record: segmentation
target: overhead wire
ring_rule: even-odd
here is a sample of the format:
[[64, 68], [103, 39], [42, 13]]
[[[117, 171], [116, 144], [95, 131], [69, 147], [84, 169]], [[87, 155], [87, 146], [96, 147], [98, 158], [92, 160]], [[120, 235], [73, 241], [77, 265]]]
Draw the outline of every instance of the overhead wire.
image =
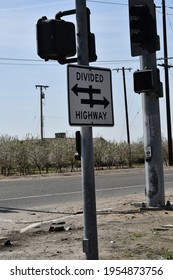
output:
[[[57, 66], [57, 61], [50, 60], [46, 64], [44, 60], [39, 59], [35, 59], [19, 58], [6, 58], [0, 57], [0, 64], [3, 65], [25, 65], [32, 66], [36, 65], [43, 66], [47, 65], [52, 66]], [[97, 60], [93, 63], [101, 63], [114, 64], [131, 63], [135, 63], [140, 61], [137, 59], [128, 59], [130, 60], [124, 59], [120, 59], [122, 60]], [[164, 58], [160, 57], [162, 58], [157, 58], [157, 60], [163, 60]], [[173, 57], [168, 57], [168, 59], [173, 59]], [[24, 63], [26, 62], [34, 62], [32, 63]], [[13, 61], [11, 62], [6, 62], [7, 61]], [[17, 62], [22, 62], [20, 63], [15, 63]], [[5, 62], [1, 62], [1, 61], [5, 61]]]
[[[55, 3], [55, 1], [53, 2], [39, 4], [35, 4], [26, 6], [13, 7], [7, 8], [0, 8], [0, 12], [16, 11], [19, 10], [30, 9], [34, 8], [47, 7], [53, 5], [57, 5], [57, 1]], [[62, 1], [59, 3], [58, 4], [63, 3], [61, 4], [65, 3]]]
[[117, 5], [126, 6], [129, 4], [121, 3], [117, 2], [119, 3], [115, 2], [106, 1], [94, 0], [87, 0], [87, 2], [90, 2], [102, 4], [106, 4]]
[[[16, 65], [21, 66], [19, 65], [30, 66], [57, 66], [56, 61], [50, 61], [46, 63], [45, 62], [44, 60], [35, 59], [17, 58], [2, 58], [1, 56], [0, 61], [0, 65]], [[130, 60], [123, 59], [125, 60], [98, 60], [94, 62], [97, 63], [103, 63], [112, 64], [129, 63], [134, 63], [138, 61], [138, 60], [134, 59]], [[10, 62], [5, 62], [8, 61]], [[1, 62], [2, 61], [4, 62]], [[29, 63], [30, 62], [32, 63]]]

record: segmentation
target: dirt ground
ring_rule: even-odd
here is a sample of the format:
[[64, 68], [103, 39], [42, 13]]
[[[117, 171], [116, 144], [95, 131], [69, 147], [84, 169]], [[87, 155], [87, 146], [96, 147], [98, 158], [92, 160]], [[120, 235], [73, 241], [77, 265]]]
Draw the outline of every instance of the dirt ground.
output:
[[[0, 260], [16, 259], [33, 260], [37, 259], [74, 260], [80, 260], [85, 259], [85, 255], [82, 250], [83, 231], [83, 222], [82, 203], [76, 205], [72, 204], [60, 205], [53, 205], [31, 210], [24, 209], [20, 210], [6, 209], [0, 208]], [[98, 248], [99, 252], [99, 259], [111, 260], [126, 259], [156, 259], [173, 259], [173, 211], [165, 210], [156, 211], [140, 210], [141, 202], [145, 201], [145, 196], [136, 195], [119, 198], [106, 199], [97, 201]], [[166, 200], [173, 201], [173, 195], [170, 193], [166, 193]]]

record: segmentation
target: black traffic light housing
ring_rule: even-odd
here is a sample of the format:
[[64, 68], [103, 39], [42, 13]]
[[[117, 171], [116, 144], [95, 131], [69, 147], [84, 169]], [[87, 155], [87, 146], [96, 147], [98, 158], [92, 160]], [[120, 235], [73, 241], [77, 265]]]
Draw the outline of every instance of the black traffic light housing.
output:
[[144, 70], [138, 70], [133, 73], [134, 85], [134, 92], [138, 93], [143, 92], [150, 92], [154, 90], [156, 85], [155, 86], [154, 71], [151, 69], [146, 69]]
[[71, 22], [67, 22], [63, 20], [51, 19], [49, 20], [45, 17], [43, 17], [37, 21], [37, 52], [39, 56], [43, 59], [47, 60], [51, 59], [60, 61], [73, 56], [76, 54], [75, 28], [74, 24]]
[[145, 55], [156, 52], [156, 51], [160, 49], [159, 46], [159, 36], [157, 35], [156, 16], [155, 5], [153, 1], [154, 0], [129, 0], [129, 17], [130, 33], [131, 51], [131, 55], [134, 56]]
[[76, 147], [75, 160], [81, 160], [81, 135], [80, 131], [76, 131], [75, 135], [76, 143]]
[[155, 68], [157, 69], [150, 69], [138, 70], [133, 73], [134, 87], [134, 92], [139, 93], [144, 92], [150, 94], [156, 95], [158, 97], [163, 97], [162, 87], [162, 83], [160, 81], [160, 74], [159, 69]]
[[[77, 13], [75, 9], [67, 11], [60, 12], [55, 15], [55, 19], [48, 20], [47, 17], [43, 17], [37, 21], [36, 29], [37, 37], [37, 53], [42, 59], [49, 60], [57, 60], [61, 64], [73, 62], [77, 62], [77, 58], [73, 57], [76, 53], [76, 44], [75, 25], [71, 22], [67, 22], [61, 19], [61, 17]], [[87, 7], [88, 31], [88, 39], [89, 57], [89, 61], [92, 62], [97, 60], [95, 41], [95, 35], [90, 32], [90, 11]]]

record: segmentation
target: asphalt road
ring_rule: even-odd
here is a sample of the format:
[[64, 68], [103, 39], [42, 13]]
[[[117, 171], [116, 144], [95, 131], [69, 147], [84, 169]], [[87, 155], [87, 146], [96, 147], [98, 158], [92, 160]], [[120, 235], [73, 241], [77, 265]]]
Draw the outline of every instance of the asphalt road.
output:
[[[23, 208], [27, 209], [39, 206], [72, 202], [83, 200], [82, 198], [81, 175], [75, 175], [63, 176], [56, 176], [54, 177], [50, 176], [32, 178], [18, 179], [0, 180], [0, 208], [6, 207], [19, 209]], [[145, 187], [145, 175], [144, 170], [135, 170], [129, 171], [129, 170], [117, 172], [100, 172], [95, 174], [95, 178], [96, 192], [97, 199], [105, 197], [122, 196], [130, 194], [136, 194], [144, 193]], [[173, 168], [169, 168], [164, 171], [165, 181], [165, 189], [170, 188], [173, 184]]]

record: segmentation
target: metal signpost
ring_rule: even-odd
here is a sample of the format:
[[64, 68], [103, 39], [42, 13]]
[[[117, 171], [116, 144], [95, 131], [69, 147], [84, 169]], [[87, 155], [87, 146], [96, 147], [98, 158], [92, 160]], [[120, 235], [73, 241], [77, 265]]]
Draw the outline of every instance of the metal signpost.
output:
[[[80, 154], [82, 169], [82, 181], [84, 208], [84, 229], [83, 250], [86, 255], [86, 259], [91, 260], [98, 260], [98, 254], [97, 226], [96, 211], [95, 184], [93, 152], [93, 145], [92, 126], [113, 126], [113, 107], [112, 100], [111, 71], [108, 69], [89, 67], [89, 61], [96, 61], [97, 57], [95, 51], [95, 35], [90, 32], [90, 12], [86, 5], [86, 0], [76, 0], [76, 9], [57, 13], [54, 19], [49, 19], [45, 16], [39, 19], [36, 26], [37, 38], [37, 53], [42, 59], [49, 60], [57, 60], [60, 64], [78, 62], [78, 66], [68, 65], [68, 87], [69, 109], [69, 121], [71, 125], [80, 125], [82, 130], [78, 134], [80, 141]], [[62, 17], [76, 13], [77, 37], [77, 44], [76, 44], [75, 27], [73, 23], [62, 20]], [[73, 57], [76, 53], [76, 47], [77, 45], [77, 57]]]
[[[93, 144], [92, 127], [88, 126], [89, 127], [81, 127], [81, 150], [82, 172], [82, 182], [84, 207], [84, 229], [83, 250], [85, 254], [87, 260], [98, 260], [98, 249], [97, 226], [96, 209], [95, 186], [94, 168], [93, 151]], [[78, 64], [81, 65], [89, 65], [89, 59], [88, 36], [88, 30], [87, 28], [88, 24], [87, 19], [86, 4], [86, 0], [76, 0], [76, 14], [77, 30], [78, 50], [77, 48]]]

